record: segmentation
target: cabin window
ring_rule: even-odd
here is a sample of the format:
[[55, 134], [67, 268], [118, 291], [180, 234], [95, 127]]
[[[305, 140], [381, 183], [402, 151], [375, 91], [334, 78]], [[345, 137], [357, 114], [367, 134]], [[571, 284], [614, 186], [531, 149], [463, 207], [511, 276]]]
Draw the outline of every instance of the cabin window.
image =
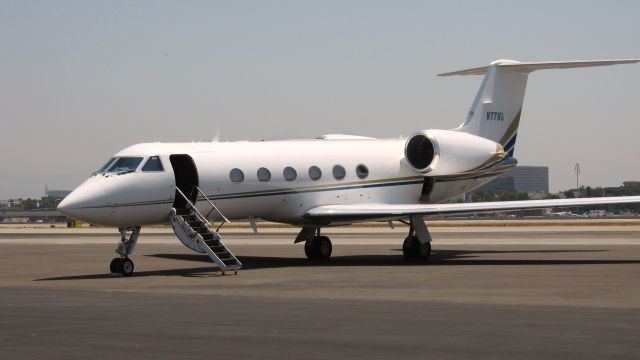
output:
[[366, 165], [362, 164], [359, 164], [356, 168], [356, 173], [359, 178], [363, 179], [369, 176], [369, 170]]
[[151, 156], [146, 162], [142, 168], [143, 173], [144, 172], [163, 171], [164, 171], [164, 169], [161, 161], [159, 157], [160, 156]]
[[317, 180], [321, 178], [322, 174], [321, 169], [316, 166], [311, 166], [308, 171], [309, 176], [311, 180]]
[[262, 167], [257, 170], [257, 176], [258, 180], [262, 182], [266, 182], [270, 180], [271, 178], [271, 172], [266, 168]]
[[237, 168], [233, 168], [230, 172], [229, 175], [230, 180], [234, 183], [240, 183], [244, 181], [244, 174], [241, 170]]
[[144, 157], [121, 157], [109, 168], [108, 172], [132, 172], [136, 170], [142, 161]]
[[344, 179], [346, 175], [346, 171], [344, 167], [340, 165], [335, 165], [332, 170], [334, 178], [338, 180], [340, 180]]
[[283, 170], [283, 176], [286, 181], [292, 181], [296, 179], [297, 177], [297, 173], [295, 169], [289, 166]]

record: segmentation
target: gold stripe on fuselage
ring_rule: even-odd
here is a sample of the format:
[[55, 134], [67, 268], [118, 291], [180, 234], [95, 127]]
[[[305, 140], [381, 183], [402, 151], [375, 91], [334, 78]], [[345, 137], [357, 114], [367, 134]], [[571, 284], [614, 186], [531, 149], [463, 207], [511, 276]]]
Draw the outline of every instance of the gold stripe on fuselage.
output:
[[315, 185], [287, 188], [282, 188], [266, 190], [261, 190], [245, 192], [241, 192], [218, 194], [212, 195], [210, 196], [216, 197], [239, 196], [257, 195], [258, 194], [274, 193], [286, 191], [303, 191], [316, 190], [334, 187], [339, 187], [363, 185], [392, 182], [398, 182], [422, 179], [425, 178], [422, 176], [412, 176], [408, 177], [403, 177], [382, 179], [352, 182], [327, 184], [321, 185]]

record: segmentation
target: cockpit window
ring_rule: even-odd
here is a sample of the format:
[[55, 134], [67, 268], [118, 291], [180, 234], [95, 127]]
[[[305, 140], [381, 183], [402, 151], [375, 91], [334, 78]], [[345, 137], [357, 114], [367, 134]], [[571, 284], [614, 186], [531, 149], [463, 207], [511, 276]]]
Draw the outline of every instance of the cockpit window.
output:
[[142, 157], [120, 157], [115, 162], [108, 170], [108, 172], [131, 172], [135, 171], [144, 158]]
[[159, 157], [160, 156], [151, 156], [146, 162], [142, 168], [142, 171], [146, 172], [157, 171], [164, 171], [164, 169], [161, 161]]
[[116, 159], [115, 157], [110, 159], [95, 173], [102, 173], [106, 172], [106, 171], [113, 163]]

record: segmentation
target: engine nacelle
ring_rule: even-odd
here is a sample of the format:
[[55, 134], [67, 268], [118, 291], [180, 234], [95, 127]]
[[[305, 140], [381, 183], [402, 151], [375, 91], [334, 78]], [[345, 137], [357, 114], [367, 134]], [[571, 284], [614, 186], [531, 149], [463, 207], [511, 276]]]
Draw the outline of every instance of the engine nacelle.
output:
[[405, 146], [405, 157], [410, 166], [418, 172], [432, 176], [452, 175], [464, 173], [484, 167], [505, 157], [503, 146], [491, 140], [463, 132], [448, 130], [424, 130], [411, 135], [408, 139]]

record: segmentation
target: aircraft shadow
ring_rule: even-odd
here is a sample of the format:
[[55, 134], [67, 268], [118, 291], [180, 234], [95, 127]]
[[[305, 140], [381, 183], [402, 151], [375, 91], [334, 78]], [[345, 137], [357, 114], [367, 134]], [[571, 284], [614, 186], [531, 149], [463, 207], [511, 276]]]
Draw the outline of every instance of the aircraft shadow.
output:
[[[213, 277], [222, 276], [218, 271], [217, 267], [213, 263], [210, 266], [193, 268], [187, 268], [171, 269], [148, 271], [135, 271], [133, 277], [162, 276], [202, 277]], [[122, 278], [125, 276], [119, 275], [114, 275], [107, 273], [101, 273], [99, 274], [75, 275], [35, 279], [32, 281], [50, 281], [73, 280], [84, 280], [113, 279]]]
[[[540, 266], [555, 265], [600, 265], [623, 264], [640, 264], [640, 260], [590, 259], [484, 259], [479, 256], [483, 254], [570, 253], [591, 253], [604, 252], [608, 250], [494, 250], [467, 251], [459, 250], [434, 250], [428, 262], [405, 262], [401, 254], [393, 255], [359, 255], [335, 256], [323, 261], [312, 261], [302, 257], [241, 256], [238, 259], [243, 263], [243, 270], [296, 267], [379, 266], [467, 266], [490, 265], [494, 266], [503, 265], [536, 265]], [[194, 254], [151, 254], [146, 256], [165, 259], [196, 262], [206, 264], [206, 266], [198, 267], [144, 271], [136, 271], [133, 277], [160, 276], [206, 277], [222, 276], [216, 267], [206, 255]], [[102, 273], [96, 274], [76, 275], [36, 279], [33, 281], [90, 280], [120, 278], [120, 276]], [[392, 249], [392, 250], [400, 253], [401, 249]]]
[[[541, 253], [587, 253], [604, 252], [609, 250], [525, 250], [503, 251], [492, 250], [478, 251], [444, 250], [434, 250], [428, 262], [405, 262], [401, 255], [364, 255], [334, 256], [327, 260], [321, 261], [312, 261], [302, 257], [239, 256], [239, 260], [243, 263], [243, 270], [272, 268], [341, 266], [345, 267], [352, 266], [435, 266], [444, 265], [448, 266], [455, 265], [597, 265], [620, 264], [640, 264], [640, 260], [590, 259], [483, 259], [479, 257], [480, 254]], [[166, 259], [212, 263], [206, 255], [192, 254], [153, 254], [148, 256]], [[401, 249], [393, 249], [393, 251], [401, 252]]]

